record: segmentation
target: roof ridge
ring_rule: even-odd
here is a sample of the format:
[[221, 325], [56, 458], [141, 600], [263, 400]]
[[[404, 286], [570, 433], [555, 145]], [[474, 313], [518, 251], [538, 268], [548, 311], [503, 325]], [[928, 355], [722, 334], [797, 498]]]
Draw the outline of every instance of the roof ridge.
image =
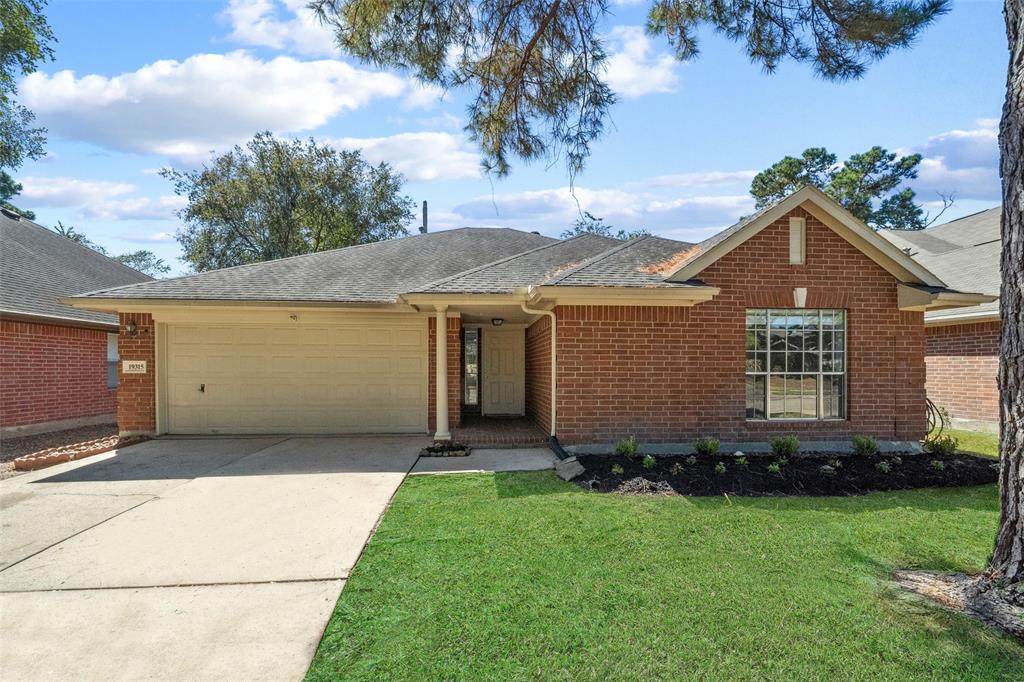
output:
[[[508, 256], [495, 261], [478, 266], [432, 282], [420, 287], [420, 292], [425, 292], [437, 286], [456, 280], [460, 278], [515, 259], [559, 245], [567, 243], [590, 234], [591, 233], [584, 233], [565, 239], [556, 239], [553, 242]], [[514, 229], [512, 228], [497, 228], [500, 229]]]
[[[402, 237], [381, 240], [320, 251], [302, 254], [297, 254], [267, 261], [260, 261], [200, 272], [196, 272], [158, 280], [162, 282], [171, 282], [198, 276], [213, 272], [223, 272], [297, 259], [323, 255], [340, 251], [349, 250], [392, 242], [397, 242], [403, 239], [411, 239], [473, 229], [500, 229], [527, 233], [523, 231], [505, 227], [495, 228], [483, 228], [467, 226], [427, 233], [408, 234]], [[146, 283], [140, 282], [109, 288], [105, 288], [79, 294], [79, 296], [87, 296], [102, 292], [112, 292]]]
[[647, 239], [655, 235], [648, 234], [632, 239], [626, 241], [598, 254], [591, 258], [586, 260], [574, 267], [568, 269], [556, 276], [548, 279], [542, 284], [549, 285], [557, 284], [569, 276], [577, 273], [610, 256]]
[[[134, 273], [149, 277], [149, 282], [155, 279], [142, 272], [123, 263], [111, 256], [63, 235], [55, 230], [38, 223], [23, 216], [17, 219], [7, 218], [13, 223], [22, 223], [27, 226], [41, 231], [49, 237], [54, 237], [63, 239], [67, 242], [87, 251], [92, 255], [99, 256], [108, 260], [120, 267]], [[38, 256], [45, 258], [45, 254], [38, 254], [34, 250], [28, 249]], [[140, 284], [146, 282], [136, 282], [135, 284]], [[20, 245], [25, 248], [24, 244]]]

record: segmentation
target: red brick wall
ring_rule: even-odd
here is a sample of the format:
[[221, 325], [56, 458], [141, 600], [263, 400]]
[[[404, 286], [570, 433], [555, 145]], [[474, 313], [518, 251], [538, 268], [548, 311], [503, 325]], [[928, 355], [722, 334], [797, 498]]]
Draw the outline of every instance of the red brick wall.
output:
[[[926, 427], [923, 313], [901, 313], [897, 308], [896, 280], [845, 240], [799, 208], [791, 214], [807, 217], [806, 265], [789, 265], [788, 216], [782, 218], [703, 271], [699, 278], [722, 291], [715, 299], [690, 308], [644, 307], [561, 306], [557, 308], [558, 436], [565, 443], [614, 440], [632, 434], [647, 441], [685, 441], [702, 434], [731, 439], [759, 439], [775, 433], [795, 433], [804, 438], [846, 437], [857, 432], [887, 438], [911, 439], [922, 436]], [[848, 310], [848, 419], [837, 422], [747, 422], [745, 418], [745, 310], [758, 307], [793, 307], [794, 287], [808, 287], [807, 308], [842, 308]]]
[[936, 405], [946, 409], [953, 418], [994, 422], [999, 421], [999, 402], [997, 382], [1001, 325], [998, 321], [926, 328], [927, 394]]
[[[461, 343], [460, 339], [461, 321], [459, 317], [448, 317], [447, 322], [447, 354], [449, 429], [457, 427], [461, 424], [460, 408], [461, 404]], [[436, 335], [436, 320], [433, 316], [429, 319], [428, 344], [428, 428], [432, 433], [436, 431]]]
[[114, 413], [117, 390], [107, 388], [107, 331], [0, 319], [0, 427], [11, 427]]
[[[155, 327], [150, 314], [136, 313], [120, 313], [119, 353], [121, 361], [130, 360], [146, 360], [146, 374], [119, 374], [120, 383], [118, 393], [118, 426], [121, 434], [136, 433], [155, 433], [156, 428], [155, 377], [156, 366], [155, 357]], [[136, 336], [130, 336], [124, 328], [128, 321], [134, 321], [137, 326]]]
[[550, 317], [544, 316], [526, 329], [525, 342], [525, 403], [526, 415], [535, 421], [545, 434], [550, 433], [551, 360], [551, 326]]

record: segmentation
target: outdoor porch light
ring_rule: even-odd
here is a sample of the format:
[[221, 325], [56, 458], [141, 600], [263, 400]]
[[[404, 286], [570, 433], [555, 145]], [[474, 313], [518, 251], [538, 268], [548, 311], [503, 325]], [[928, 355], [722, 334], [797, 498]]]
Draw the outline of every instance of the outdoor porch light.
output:
[[504, 319], [502, 318], [492, 318], [491, 322], [493, 326], [498, 327], [503, 325]]
[[138, 331], [137, 325], [134, 320], [129, 320], [125, 325], [125, 330], [128, 336], [133, 337], [137, 335]]

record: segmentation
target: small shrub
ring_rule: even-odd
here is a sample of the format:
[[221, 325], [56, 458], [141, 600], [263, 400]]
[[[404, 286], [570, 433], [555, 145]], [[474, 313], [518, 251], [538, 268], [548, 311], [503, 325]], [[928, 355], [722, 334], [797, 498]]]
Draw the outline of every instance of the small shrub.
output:
[[726, 465], [720, 461], [715, 467], [715, 472], [719, 474], [725, 474], [727, 470]]
[[697, 459], [693, 454], [686, 459], [686, 463], [690, 465], [694, 465], [697, 463]]
[[748, 464], [748, 460], [746, 456], [740, 456], [735, 460], [737, 465], [744, 466], [745, 468]]
[[767, 467], [767, 471], [770, 473], [779, 474], [781, 470], [781, 468], [778, 462], [771, 462]]
[[870, 436], [856, 435], [852, 439], [852, 444], [855, 455], [874, 455], [879, 453], [879, 447], [876, 440]]
[[776, 461], [776, 462], [780, 467], [783, 466], [787, 465], [789, 461], [787, 457], [779, 457]]
[[772, 438], [771, 443], [772, 453], [778, 457], [787, 457], [795, 455], [799, 452], [800, 444], [799, 439], [793, 435], [779, 436]]
[[694, 442], [693, 446], [696, 453], [705, 456], [714, 456], [718, 454], [720, 450], [720, 442], [717, 438], [711, 437], [701, 437]]
[[958, 440], [952, 436], [947, 434], [935, 437], [929, 437], [924, 440], [923, 445], [926, 452], [933, 455], [947, 456], [955, 454], [959, 446]]
[[880, 472], [884, 474], [889, 474], [891, 467], [888, 461], [883, 460], [876, 463], [875, 468]]
[[937, 471], [943, 471], [945, 468], [945, 463], [939, 460], [932, 459], [930, 463], [931, 468]]
[[635, 436], [631, 436], [621, 440], [615, 445], [615, 454], [620, 456], [633, 457], [638, 453], [639, 448]]
[[655, 458], [652, 455], [648, 454], [643, 457], [642, 464], [645, 469], [650, 470], [654, 468], [656, 464]]
[[684, 469], [682, 463], [677, 461], [671, 466], [670, 473], [675, 476], [681, 475]]
[[617, 476], [621, 476], [625, 473], [623, 467], [617, 464], [615, 464], [611, 467], [610, 471], [613, 475]]

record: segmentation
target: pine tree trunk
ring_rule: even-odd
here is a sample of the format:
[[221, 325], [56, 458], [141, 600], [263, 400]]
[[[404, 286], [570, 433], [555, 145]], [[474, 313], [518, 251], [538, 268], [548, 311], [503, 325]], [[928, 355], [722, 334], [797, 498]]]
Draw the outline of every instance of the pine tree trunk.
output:
[[990, 570], [991, 577], [1009, 584], [1024, 585], [1024, 4], [1017, 0], [1004, 0], [1004, 11], [1010, 55], [1006, 96], [1000, 125], [999, 144], [1001, 157], [1002, 205], [1001, 309], [1002, 327], [999, 374], [1001, 425], [1000, 451], [1001, 455], [1000, 486], [1001, 518]]

